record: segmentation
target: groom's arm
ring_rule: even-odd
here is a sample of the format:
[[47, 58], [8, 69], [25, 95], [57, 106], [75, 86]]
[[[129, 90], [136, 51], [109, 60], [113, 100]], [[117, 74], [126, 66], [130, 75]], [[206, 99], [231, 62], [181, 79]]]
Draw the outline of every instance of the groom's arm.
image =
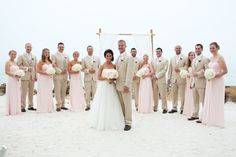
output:
[[130, 57], [128, 59], [127, 68], [126, 75], [125, 86], [129, 88], [129, 90], [131, 90], [132, 82], [132, 80], [134, 73], [133, 74], [134, 68], [134, 59]]

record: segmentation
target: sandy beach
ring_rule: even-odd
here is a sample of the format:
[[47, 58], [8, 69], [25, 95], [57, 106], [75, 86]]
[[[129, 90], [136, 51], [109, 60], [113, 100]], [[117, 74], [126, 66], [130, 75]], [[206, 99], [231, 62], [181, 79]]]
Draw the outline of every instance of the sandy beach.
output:
[[0, 146], [4, 145], [8, 148], [6, 157], [76, 157], [80, 156], [93, 157], [131, 157], [142, 156], [155, 157], [157, 156], [162, 157], [166, 156], [173, 157], [201, 157], [205, 156], [212, 157], [235, 157], [236, 153], [236, 105], [229, 102], [225, 105], [225, 116], [226, 128], [209, 127], [193, 122], [187, 121], [187, 117], [179, 114], [163, 114], [159, 111], [151, 114], [143, 114], [137, 113], [133, 108], [133, 126], [132, 130], [128, 132], [120, 131], [98, 131], [88, 127], [88, 122], [89, 112], [77, 112], [63, 111], [59, 113], [56, 112], [43, 114], [38, 114], [34, 112], [27, 111], [16, 116], [4, 116], [5, 106], [5, 96], [0, 96]]

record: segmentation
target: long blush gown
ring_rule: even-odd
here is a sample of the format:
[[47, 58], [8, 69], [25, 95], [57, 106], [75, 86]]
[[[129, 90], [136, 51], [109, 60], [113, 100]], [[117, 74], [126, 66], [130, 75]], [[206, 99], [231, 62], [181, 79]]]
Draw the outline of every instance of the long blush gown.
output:
[[[153, 112], [153, 106], [154, 104], [153, 99], [153, 95], [152, 82], [151, 77], [147, 77], [144, 79], [140, 79], [139, 91], [138, 100], [138, 112], [143, 113], [149, 113]], [[148, 70], [147, 74], [148, 73], [150, 73], [150, 69], [149, 65], [145, 65], [141, 68], [145, 68], [145, 66]]]
[[[38, 81], [37, 80], [38, 84], [37, 87], [38, 91], [37, 98], [37, 111], [38, 113], [42, 113], [53, 112], [53, 93], [52, 95], [53, 87], [53, 77], [48, 75], [43, 75], [38, 73], [37, 77]], [[46, 71], [47, 68], [53, 65], [49, 64], [44, 64], [42, 67], [42, 69]]]
[[191, 79], [193, 79], [192, 76], [192, 68], [190, 67], [189, 66], [188, 71], [190, 75], [190, 77], [187, 77], [186, 80], [185, 95], [184, 107], [183, 114], [189, 117], [192, 116], [193, 111], [194, 113], [194, 108], [193, 93], [191, 88], [190, 87], [193, 80]]
[[[20, 83], [16, 78], [9, 76], [8, 77], [6, 88], [6, 115], [15, 115], [20, 113], [21, 103]], [[11, 65], [10, 68], [10, 73], [15, 74], [15, 72], [20, 68], [16, 65]]]
[[79, 74], [71, 74], [70, 77], [70, 92], [69, 90], [70, 96], [70, 109], [71, 111], [84, 110], [86, 106], [85, 96], [84, 94], [84, 90], [82, 84], [81, 73], [77, 73]]
[[[213, 79], [209, 81], [208, 80], [206, 86], [205, 97], [202, 114], [202, 123], [211, 126], [224, 127], [224, 108], [225, 88], [224, 81], [223, 77], [222, 77], [213, 78]], [[214, 69], [216, 73], [221, 71], [222, 70], [219, 65], [219, 63], [215, 60], [211, 60], [209, 63], [209, 68]]]

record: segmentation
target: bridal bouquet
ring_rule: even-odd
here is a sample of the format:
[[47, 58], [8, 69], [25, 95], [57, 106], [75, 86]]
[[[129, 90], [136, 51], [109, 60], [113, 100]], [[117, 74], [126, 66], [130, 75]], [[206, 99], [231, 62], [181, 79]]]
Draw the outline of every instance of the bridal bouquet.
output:
[[180, 72], [180, 77], [183, 78], [187, 78], [187, 77], [189, 74], [187, 70], [183, 69], [181, 69]]
[[82, 70], [82, 66], [80, 64], [76, 64], [72, 66], [72, 71], [73, 71], [77, 72]]
[[119, 75], [118, 76], [118, 71], [114, 69], [109, 69], [108, 71], [107, 69], [106, 78], [111, 79], [117, 79]]
[[141, 68], [141, 69], [137, 71], [136, 76], [141, 77], [146, 74], [148, 74], [149, 70], [147, 67], [145, 67]]
[[204, 75], [207, 80], [210, 80], [214, 78], [216, 74], [214, 69], [206, 69]]
[[25, 76], [25, 72], [23, 70], [19, 69], [15, 72], [15, 74], [16, 76], [21, 77]]
[[54, 75], [56, 72], [56, 70], [51, 66], [50, 66], [46, 69], [46, 73], [50, 75]]

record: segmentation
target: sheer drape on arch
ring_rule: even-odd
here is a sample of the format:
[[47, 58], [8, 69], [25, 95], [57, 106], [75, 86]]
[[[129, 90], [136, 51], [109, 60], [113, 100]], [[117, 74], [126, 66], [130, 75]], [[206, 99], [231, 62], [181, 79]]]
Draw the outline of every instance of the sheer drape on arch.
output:
[[105, 60], [103, 56], [105, 50], [107, 49], [111, 49], [113, 50], [115, 59], [119, 56], [119, 53], [117, 44], [118, 40], [122, 39], [126, 41], [127, 45], [126, 52], [130, 53], [131, 48], [136, 48], [138, 52], [137, 56], [141, 58], [142, 58], [144, 54], [150, 55], [149, 56], [150, 60], [153, 57], [152, 52], [151, 35], [149, 34], [138, 34], [126, 35], [112, 34], [108, 34], [102, 33], [100, 34], [99, 35], [99, 56], [102, 62], [106, 61]]

